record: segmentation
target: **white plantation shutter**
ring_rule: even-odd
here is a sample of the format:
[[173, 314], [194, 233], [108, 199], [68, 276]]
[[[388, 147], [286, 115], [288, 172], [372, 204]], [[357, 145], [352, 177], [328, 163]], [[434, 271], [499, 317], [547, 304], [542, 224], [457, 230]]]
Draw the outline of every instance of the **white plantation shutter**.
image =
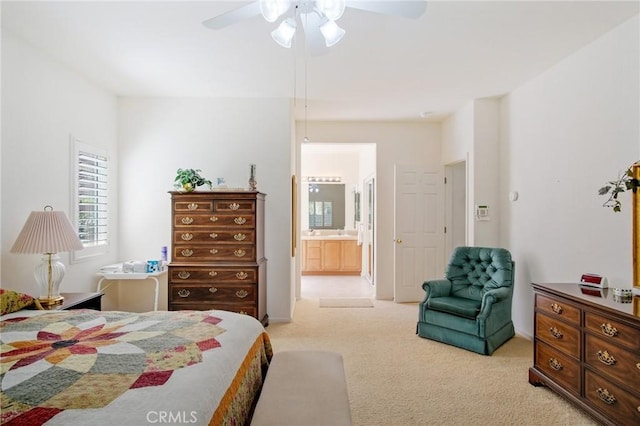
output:
[[85, 144], [72, 137], [73, 155], [75, 170], [73, 178], [74, 194], [74, 216], [73, 221], [84, 249], [73, 253], [73, 259], [80, 259], [105, 253], [108, 251], [109, 239], [108, 225], [109, 221], [108, 188], [109, 184], [108, 163], [108, 157], [106, 151]]

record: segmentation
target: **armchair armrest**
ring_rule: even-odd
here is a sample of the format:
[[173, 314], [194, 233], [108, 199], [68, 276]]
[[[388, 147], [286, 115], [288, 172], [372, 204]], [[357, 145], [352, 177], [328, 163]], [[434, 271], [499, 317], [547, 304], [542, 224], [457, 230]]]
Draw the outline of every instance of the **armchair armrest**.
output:
[[507, 299], [511, 297], [512, 291], [512, 287], [501, 287], [499, 288], [493, 289], [486, 292], [483, 296], [480, 311], [477, 318], [486, 318], [491, 311], [492, 305], [499, 302], [502, 300]]
[[425, 299], [431, 297], [438, 297], [447, 296], [451, 293], [452, 284], [449, 280], [445, 279], [438, 280], [433, 280], [425, 281], [422, 286], [423, 289], [426, 293]]

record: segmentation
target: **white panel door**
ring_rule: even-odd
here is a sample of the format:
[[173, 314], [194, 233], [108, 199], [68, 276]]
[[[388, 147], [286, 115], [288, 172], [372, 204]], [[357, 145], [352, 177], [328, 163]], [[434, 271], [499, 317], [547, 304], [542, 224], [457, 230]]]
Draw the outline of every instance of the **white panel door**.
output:
[[444, 187], [442, 170], [427, 170], [421, 166], [413, 166], [395, 165], [395, 182], [394, 219], [395, 223], [394, 260], [394, 300], [399, 303], [420, 301], [423, 297], [422, 284], [425, 280], [444, 277]]

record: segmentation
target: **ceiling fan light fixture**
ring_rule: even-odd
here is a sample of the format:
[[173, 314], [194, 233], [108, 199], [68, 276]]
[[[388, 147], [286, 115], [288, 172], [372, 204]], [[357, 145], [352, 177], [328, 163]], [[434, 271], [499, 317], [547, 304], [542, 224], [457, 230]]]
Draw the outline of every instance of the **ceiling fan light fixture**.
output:
[[316, 4], [319, 11], [330, 20], [335, 21], [341, 18], [345, 10], [346, 4], [346, 0], [317, 0]]
[[259, 0], [260, 10], [265, 20], [269, 22], [274, 22], [281, 16], [290, 8], [291, 4], [291, 0]]
[[287, 48], [291, 48], [292, 40], [296, 31], [296, 21], [290, 18], [281, 22], [277, 29], [271, 32], [272, 37], [280, 46]]
[[340, 27], [332, 20], [329, 20], [320, 26], [320, 30], [325, 40], [326, 47], [331, 47], [339, 42], [345, 35], [346, 31]]

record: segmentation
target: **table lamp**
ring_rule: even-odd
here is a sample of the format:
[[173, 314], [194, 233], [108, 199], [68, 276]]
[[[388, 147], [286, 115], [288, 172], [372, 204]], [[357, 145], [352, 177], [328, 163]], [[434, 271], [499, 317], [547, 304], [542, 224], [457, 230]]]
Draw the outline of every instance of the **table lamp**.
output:
[[48, 205], [41, 211], [32, 211], [10, 252], [24, 254], [43, 253], [42, 261], [35, 269], [34, 276], [38, 284], [40, 295], [38, 299], [43, 308], [49, 309], [63, 302], [63, 298], [58, 291], [65, 272], [65, 267], [56, 253], [82, 249], [83, 245], [67, 216], [61, 211], [54, 211], [52, 207]]

